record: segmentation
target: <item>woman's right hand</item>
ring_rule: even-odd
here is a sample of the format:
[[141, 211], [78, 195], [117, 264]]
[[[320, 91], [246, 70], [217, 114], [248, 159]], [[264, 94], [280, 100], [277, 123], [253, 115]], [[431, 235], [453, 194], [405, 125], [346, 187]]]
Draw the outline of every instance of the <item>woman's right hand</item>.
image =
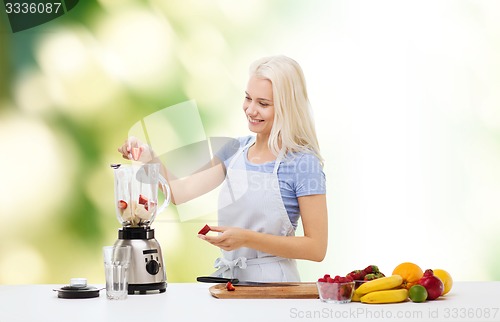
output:
[[118, 152], [121, 153], [123, 158], [127, 160], [138, 161], [145, 163], [150, 162], [154, 157], [154, 153], [152, 149], [148, 145], [143, 143], [135, 137], [131, 136], [126, 140], [122, 146], [118, 148]]

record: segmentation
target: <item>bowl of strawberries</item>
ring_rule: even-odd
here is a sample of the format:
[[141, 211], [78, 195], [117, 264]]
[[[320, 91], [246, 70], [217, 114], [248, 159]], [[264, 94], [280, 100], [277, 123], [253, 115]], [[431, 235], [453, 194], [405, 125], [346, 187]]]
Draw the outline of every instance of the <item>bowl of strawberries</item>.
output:
[[353, 278], [352, 279], [355, 283], [355, 289], [356, 289], [365, 282], [380, 278], [386, 276], [379, 270], [378, 266], [374, 265], [370, 265], [366, 267], [367, 268], [354, 270], [349, 273], [345, 276], [349, 277]]
[[353, 295], [355, 283], [351, 277], [336, 276], [332, 278], [329, 274], [325, 274], [324, 276], [318, 279], [317, 284], [318, 291], [319, 295], [321, 301], [328, 303], [350, 303]]

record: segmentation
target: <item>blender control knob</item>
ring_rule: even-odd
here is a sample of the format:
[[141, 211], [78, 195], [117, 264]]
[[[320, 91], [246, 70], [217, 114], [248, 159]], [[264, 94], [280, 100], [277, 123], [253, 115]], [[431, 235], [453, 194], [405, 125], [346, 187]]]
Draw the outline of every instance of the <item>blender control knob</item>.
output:
[[152, 275], [156, 275], [159, 271], [159, 263], [155, 260], [151, 260], [146, 263], [146, 269], [148, 273]]

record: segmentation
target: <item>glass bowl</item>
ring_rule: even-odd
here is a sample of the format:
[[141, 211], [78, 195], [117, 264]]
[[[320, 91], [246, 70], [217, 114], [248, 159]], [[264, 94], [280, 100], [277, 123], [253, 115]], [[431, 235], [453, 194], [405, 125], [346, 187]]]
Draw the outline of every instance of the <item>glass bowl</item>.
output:
[[360, 286], [366, 282], [368, 281], [362, 280], [354, 280], [355, 284], [355, 289], [356, 289]]
[[317, 282], [317, 286], [319, 295], [321, 301], [329, 303], [350, 303], [354, 292], [355, 284], [354, 280], [353, 282], [339, 283]]

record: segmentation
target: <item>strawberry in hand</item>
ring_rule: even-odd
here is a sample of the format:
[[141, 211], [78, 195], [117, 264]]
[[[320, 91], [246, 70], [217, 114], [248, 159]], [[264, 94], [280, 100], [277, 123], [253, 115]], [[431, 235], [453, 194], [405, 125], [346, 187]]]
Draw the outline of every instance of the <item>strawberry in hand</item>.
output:
[[212, 229], [206, 224], [198, 233], [198, 234], [205, 235]]
[[131, 152], [133, 160], [138, 161], [142, 153], [143, 149], [142, 147], [135, 147], [131, 149]]

